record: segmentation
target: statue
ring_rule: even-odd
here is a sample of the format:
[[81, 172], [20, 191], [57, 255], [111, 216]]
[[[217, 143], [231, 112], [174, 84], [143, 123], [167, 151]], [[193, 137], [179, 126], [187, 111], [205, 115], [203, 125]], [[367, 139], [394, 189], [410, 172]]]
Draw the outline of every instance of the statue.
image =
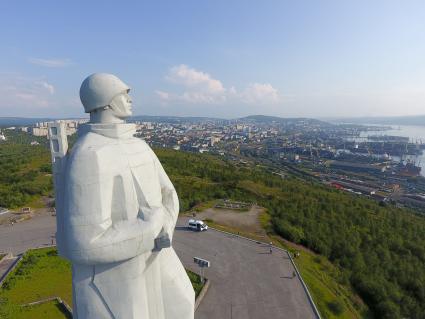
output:
[[79, 319], [101, 319], [105, 318], [128, 319], [194, 319], [194, 291], [186, 272], [170, 243], [178, 216], [179, 206], [176, 191], [155, 154], [143, 140], [134, 137], [135, 125], [124, 121], [132, 114], [129, 87], [114, 75], [99, 73], [88, 76], [81, 85], [80, 98], [86, 112], [90, 114], [90, 123], [80, 126], [78, 139], [71, 152], [67, 152], [66, 136], [63, 123], [52, 124], [49, 129], [56, 195], [57, 219], [57, 243], [60, 255], [70, 260], [72, 264], [73, 304], [73, 317]]

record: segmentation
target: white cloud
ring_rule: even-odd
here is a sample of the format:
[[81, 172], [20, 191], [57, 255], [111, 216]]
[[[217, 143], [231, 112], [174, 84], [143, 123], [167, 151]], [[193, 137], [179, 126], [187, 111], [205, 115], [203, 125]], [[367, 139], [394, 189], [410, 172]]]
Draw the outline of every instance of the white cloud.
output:
[[52, 95], [55, 93], [55, 89], [53, 85], [43, 79], [28, 77], [12, 73], [0, 73], [0, 115], [3, 109], [6, 110], [24, 108], [32, 109], [35, 108], [47, 108], [50, 104]]
[[162, 101], [166, 101], [170, 100], [170, 93], [159, 90], [156, 90], [155, 93]]
[[279, 102], [279, 96], [278, 92], [271, 84], [267, 83], [264, 84], [258, 83], [251, 84], [241, 92], [240, 96], [245, 103], [254, 104], [254, 103], [267, 104], [273, 104]]
[[33, 58], [29, 58], [28, 61], [33, 64], [41, 66], [53, 68], [57, 68], [66, 67], [72, 64], [72, 61], [69, 59], [51, 59]]
[[186, 91], [188, 92], [184, 92], [181, 96], [178, 96], [178, 99], [189, 103], [210, 104], [214, 104], [218, 103], [223, 102], [227, 99], [225, 95], [211, 94], [203, 92], [193, 91]]
[[197, 104], [201, 103], [204, 104], [213, 104], [220, 103], [226, 99], [226, 91], [223, 85], [219, 80], [215, 79], [209, 74], [195, 69], [183, 64], [171, 68], [165, 78], [169, 82], [183, 87], [183, 92], [179, 94], [173, 94], [165, 91], [157, 90], [156, 93], [162, 102], [169, 102], [173, 101]]
[[221, 82], [213, 78], [207, 73], [188, 67], [187, 65], [182, 64], [177, 66], [172, 67], [165, 79], [177, 84], [181, 84], [186, 87], [194, 89], [210, 94], [222, 94], [225, 90]]
[[39, 81], [41, 82], [36, 83], [40, 85], [48, 91], [51, 95], [54, 94], [55, 90], [54, 86], [45, 81]]
[[176, 94], [160, 90], [154, 91], [162, 103], [181, 102], [196, 104], [223, 104], [231, 102], [250, 104], [273, 104], [280, 101], [280, 97], [278, 92], [270, 83], [254, 83], [249, 85], [239, 93], [234, 86], [229, 87], [231, 88], [226, 89], [220, 80], [214, 78], [209, 74], [205, 72], [197, 70], [186, 65], [182, 64], [171, 68], [165, 78], [169, 82], [179, 85], [184, 90]]
[[43, 107], [48, 107], [49, 103], [47, 99], [43, 98], [42, 98], [37, 94], [30, 93], [26, 92], [16, 92], [13, 97], [14, 102], [21, 104], [27, 104], [32, 106]]

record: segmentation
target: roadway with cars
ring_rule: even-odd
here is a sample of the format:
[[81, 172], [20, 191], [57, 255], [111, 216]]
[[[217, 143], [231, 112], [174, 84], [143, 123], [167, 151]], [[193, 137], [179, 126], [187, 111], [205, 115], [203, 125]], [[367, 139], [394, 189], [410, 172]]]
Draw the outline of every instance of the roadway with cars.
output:
[[[211, 285], [205, 297], [201, 303], [195, 315], [195, 319], [223, 319], [227, 318], [236, 319], [289, 318], [315, 318], [314, 312], [301, 283], [298, 277], [293, 277], [294, 269], [286, 252], [276, 249], [270, 254], [268, 245], [261, 244], [211, 229], [203, 232], [197, 232], [186, 229], [187, 218], [180, 218], [174, 236], [173, 245], [185, 267], [199, 273], [199, 267], [193, 263], [193, 257], [199, 257], [210, 261], [212, 266], [205, 271], [206, 276], [210, 281]], [[21, 253], [30, 248], [51, 245], [55, 230], [55, 218], [50, 214], [46, 213], [13, 225], [0, 225], [0, 250], [17, 254]]]

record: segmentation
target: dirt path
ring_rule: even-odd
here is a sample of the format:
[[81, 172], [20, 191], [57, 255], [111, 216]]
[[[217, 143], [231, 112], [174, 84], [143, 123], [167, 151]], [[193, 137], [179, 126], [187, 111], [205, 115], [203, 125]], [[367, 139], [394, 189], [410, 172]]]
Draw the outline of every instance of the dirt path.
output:
[[241, 229], [247, 232], [251, 232], [260, 235], [265, 235], [264, 228], [263, 230], [259, 221], [259, 216], [263, 209], [262, 207], [254, 206], [248, 211], [242, 211], [226, 209], [209, 208], [201, 212], [196, 214], [196, 218], [201, 220], [210, 219], [219, 224], [235, 228]]
[[315, 254], [313, 251], [301, 245], [289, 241], [277, 235], [268, 236], [262, 227], [259, 221], [259, 215], [265, 209], [254, 205], [249, 211], [243, 212], [235, 210], [225, 209], [210, 208], [196, 214], [196, 219], [202, 219], [200, 220], [210, 219], [218, 224], [231, 227], [247, 233], [251, 233], [258, 236], [266, 238], [267, 240], [279, 241], [283, 243], [287, 246], [299, 251], [307, 251], [310, 253]]

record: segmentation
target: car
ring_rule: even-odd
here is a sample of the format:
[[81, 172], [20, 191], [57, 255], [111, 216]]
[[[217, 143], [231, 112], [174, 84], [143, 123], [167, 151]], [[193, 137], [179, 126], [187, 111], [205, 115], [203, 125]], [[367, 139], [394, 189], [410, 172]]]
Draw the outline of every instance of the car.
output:
[[205, 231], [208, 229], [208, 225], [202, 221], [200, 220], [190, 219], [188, 222], [188, 228], [192, 230], [199, 231]]

